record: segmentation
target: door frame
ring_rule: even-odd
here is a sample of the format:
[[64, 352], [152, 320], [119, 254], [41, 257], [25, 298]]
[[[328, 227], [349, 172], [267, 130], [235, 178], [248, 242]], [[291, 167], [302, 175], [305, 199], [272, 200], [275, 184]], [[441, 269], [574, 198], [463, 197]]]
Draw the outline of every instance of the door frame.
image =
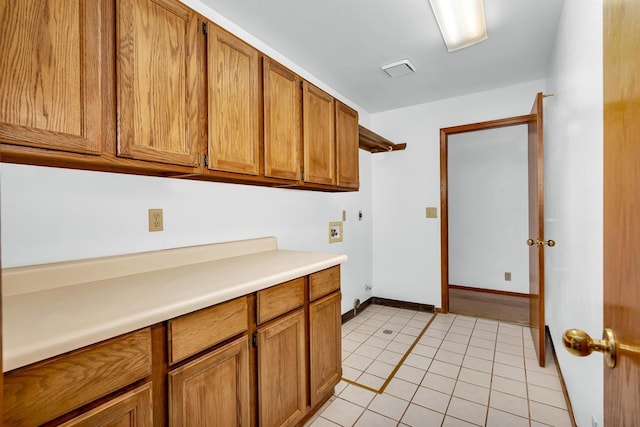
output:
[[440, 129], [440, 179], [441, 213], [441, 313], [449, 313], [449, 247], [448, 224], [448, 141], [449, 135], [461, 134], [475, 131], [499, 128], [520, 125], [525, 125], [536, 121], [537, 117], [535, 114], [517, 116], [501, 119], [455, 126]]

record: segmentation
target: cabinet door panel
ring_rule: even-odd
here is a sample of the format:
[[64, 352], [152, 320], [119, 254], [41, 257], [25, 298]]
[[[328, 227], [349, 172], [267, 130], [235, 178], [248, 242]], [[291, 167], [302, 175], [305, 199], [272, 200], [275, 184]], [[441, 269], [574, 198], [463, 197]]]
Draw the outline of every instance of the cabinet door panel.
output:
[[152, 417], [153, 404], [152, 399], [151, 384], [147, 383], [137, 389], [115, 398], [104, 404], [86, 413], [63, 424], [59, 427], [149, 427], [153, 426]]
[[309, 83], [304, 82], [303, 101], [303, 130], [304, 152], [304, 181], [312, 183], [331, 184], [336, 184], [335, 161], [335, 132], [334, 101], [332, 97]]
[[341, 293], [335, 293], [309, 305], [310, 352], [310, 377], [311, 405], [313, 406], [334, 389], [335, 385], [339, 382], [342, 374], [341, 353]]
[[267, 326], [258, 330], [258, 375], [259, 425], [272, 427], [277, 426], [294, 426], [304, 414], [306, 409], [306, 374], [305, 327], [304, 310], [300, 310], [292, 314], [282, 318]]
[[301, 99], [300, 78], [294, 73], [268, 58], [264, 58], [263, 64], [264, 106], [264, 122], [265, 176], [295, 180], [300, 179], [301, 159]]
[[0, 141], [16, 144], [82, 153], [99, 153], [101, 148], [102, 117], [102, 90], [100, 82], [100, 63], [102, 26], [100, 14], [102, 5], [80, 0], [3, 0], [0, 4], [0, 27], [3, 33], [0, 42]]
[[118, 156], [181, 165], [195, 165], [197, 156], [196, 145], [198, 134], [198, 122], [197, 93], [198, 81], [197, 52], [199, 29], [196, 14], [180, 3], [169, 0], [117, 0], [117, 77], [118, 99]]
[[248, 338], [245, 336], [209, 354], [199, 358], [169, 373], [169, 409], [170, 425], [195, 427], [206, 426], [250, 426], [249, 386]]
[[358, 113], [340, 102], [336, 101], [336, 138], [337, 160], [337, 182], [338, 186], [348, 188], [358, 189], [359, 185], [359, 140]]
[[259, 175], [260, 151], [260, 113], [259, 58], [257, 50], [212, 24], [208, 24], [208, 50], [207, 61], [208, 65], [209, 109], [209, 169]]

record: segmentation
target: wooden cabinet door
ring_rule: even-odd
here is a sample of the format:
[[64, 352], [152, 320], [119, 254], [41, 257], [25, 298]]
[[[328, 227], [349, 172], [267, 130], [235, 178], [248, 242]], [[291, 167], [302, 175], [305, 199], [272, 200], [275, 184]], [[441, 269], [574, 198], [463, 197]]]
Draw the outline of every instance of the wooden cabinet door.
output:
[[210, 353], [174, 370], [169, 373], [169, 411], [170, 425], [195, 427], [204, 426], [250, 426], [248, 337], [244, 336]]
[[306, 376], [305, 321], [304, 310], [301, 309], [272, 323], [265, 327], [259, 328], [257, 333], [258, 361], [258, 389], [259, 425], [268, 427], [283, 426], [293, 426], [304, 416], [306, 409]]
[[197, 50], [200, 31], [196, 14], [186, 6], [174, 0], [117, 0], [116, 12], [117, 34], [117, 90], [118, 156], [179, 165], [195, 166], [197, 162], [198, 118], [198, 59]]
[[256, 49], [209, 22], [207, 34], [208, 106], [208, 135], [209, 169], [255, 175], [260, 173], [260, 111], [259, 56]]
[[153, 404], [152, 400], [151, 383], [147, 384], [113, 399], [104, 404], [61, 425], [60, 427], [148, 427], [153, 426], [152, 414]]
[[342, 374], [341, 333], [341, 294], [337, 292], [310, 304], [309, 309], [309, 319], [310, 377], [311, 405], [313, 406], [333, 391], [334, 387], [340, 380]]
[[333, 97], [305, 81], [303, 85], [303, 124], [304, 178], [305, 182], [336, 185], [335, 160], [335, 129], [334, 102]]
[[337, 184], [341, 187], [359, 189], [359, 141], [358, 112], [352, 109], [340, 102], [336, 100], [336, 139], [337, 161]]
[[300, 86], [301, 80], [296, 74], [270, 59], [265, 57], [263, 61], [264, 115], [264, 154], [265, 176], [295, 180], [300, 179], [301, 159], [301, 91]]
[[74, 152], [99, 154], [101, 149], [102, 117], [102, 89], [100, 79], [101, 34], [106, 30], [101, 21], [101, 2], [78, 0], [3, 0], [0, 4], [0, 27], [2, 31], [0, 42], [0, 142]]

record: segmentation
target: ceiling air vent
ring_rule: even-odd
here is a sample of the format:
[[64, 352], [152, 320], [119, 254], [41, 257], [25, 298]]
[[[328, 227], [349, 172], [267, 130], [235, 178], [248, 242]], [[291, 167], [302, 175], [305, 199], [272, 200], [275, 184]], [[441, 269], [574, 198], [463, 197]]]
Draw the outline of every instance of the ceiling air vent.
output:
[[381, 67], [382, 71], [390, 78], [395, 78], [414, 73], [416, 69], [414, 65], [407, 59], [404, 59], [399, 61], [388, 64]]

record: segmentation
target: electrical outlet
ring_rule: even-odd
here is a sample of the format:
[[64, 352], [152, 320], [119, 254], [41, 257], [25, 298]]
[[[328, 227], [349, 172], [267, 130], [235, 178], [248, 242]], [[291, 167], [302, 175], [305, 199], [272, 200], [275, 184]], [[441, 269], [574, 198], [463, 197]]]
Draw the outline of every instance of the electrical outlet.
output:
[[162, 209], [148, 209], [149, 219], [149, 232], [163, 231], [163, 213]]
[[506, 281], [510, 281], [512, 280], [511, 276], [511, 272], [505, 272], [504, 275], [504, 280]]
[[358, 216], [358, 220], [361, 221], [363, 220], [363, 214], [362, 210], [359, 210]]
[[329, 243], [343, 242], [343, 226], [342, 222], [330, 222], [329, 225]]
[[346, 210], [342, 210], [342, 221], [346, 221], [347, 217], [347, 213]]
[[435, 207], [427, 207], [426, 210], [426, 218], [437, 218], [437, 208]]

